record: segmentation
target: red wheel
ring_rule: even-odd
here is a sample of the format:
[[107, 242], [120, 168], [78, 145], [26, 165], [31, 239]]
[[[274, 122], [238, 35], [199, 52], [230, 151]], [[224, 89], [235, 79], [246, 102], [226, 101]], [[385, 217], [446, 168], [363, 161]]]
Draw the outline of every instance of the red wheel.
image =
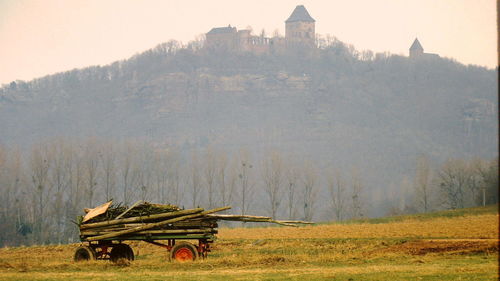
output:
[[198, 258], [198, 254], [196, 249], [195, 246], [190, 243], [185, 242], [181, 242], [181, 243], [176, 244], [172, 249], [170, 253], [170, 258], [177, 261], [181, 262], [192, 261], [196, 260]]

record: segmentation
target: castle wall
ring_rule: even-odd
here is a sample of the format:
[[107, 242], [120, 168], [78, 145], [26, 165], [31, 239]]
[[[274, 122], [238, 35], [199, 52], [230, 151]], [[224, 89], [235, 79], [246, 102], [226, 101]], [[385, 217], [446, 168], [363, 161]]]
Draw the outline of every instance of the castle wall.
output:
[[215, 48], [219, 48], [230, 49], [232, 50], [237, 48], [239, 45], [238, 35], [235, 31], [230, 33], [219, 33], [213, 34], [207, 33], [206, 36], [206, 43], [207, 47]]
[[285, 33], [285, 37], [288, 44], [304, 43], [309, 45], [314, 46], [315, 42], [315, 22], [290, 22], [286, 24]]

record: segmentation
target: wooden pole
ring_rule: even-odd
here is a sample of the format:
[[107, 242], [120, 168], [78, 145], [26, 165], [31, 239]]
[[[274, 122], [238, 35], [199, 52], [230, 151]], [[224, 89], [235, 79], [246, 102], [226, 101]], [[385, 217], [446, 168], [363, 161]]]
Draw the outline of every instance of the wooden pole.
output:
[[141, 202], [143, 201], [139, 200], [136, 202], [130, 207], [122, 213], [115, 218], [116, 219], [114, 220], [119, 219], [124, 215], [131, 210], [137, 205]]
[[87, 238], [87, 241], [93, 241], [111, 238], [123, 235], [137, 232], [146, 230], [168, 224], [180, 221], [194, 218], [201, 217], [208, 214], [226, 210], [232, 207], [226, 207], [218, 208], [199, 213], [178, 217], [171, 219], [155, 223], [149, 223], [145, 225], [125, 230], [97, 236]]
[[[204, 233], [212, 233], [216, 232], [216, 229], [210, 228], [203, 228], [199, 229], [184, 229], [162, 230], [151, 230], [141, 231], [133, 233], [134, 235], [153, 234], [183, 234]], [[101, 235], [106, 234], [113, 233], [113, 231], [97, 231], [89, 230], [87, 231], [83, 231], [82, 230], [81, 235], [86, 236]]]
[[115, 219], [113, 220], [94, 223], [80, 225], [80, 230], [89, 229], [99, 227], [121, 224], [137, 222], [141, 222], [150, 220], [163, 218], [176, 217], [195, 213], [199, 213], [203, 211], [202, 207], [195, 209], [191, 209], [179, 211], [171, 212], [167, 212], [159, 214], [150, 215], [120, 219]]

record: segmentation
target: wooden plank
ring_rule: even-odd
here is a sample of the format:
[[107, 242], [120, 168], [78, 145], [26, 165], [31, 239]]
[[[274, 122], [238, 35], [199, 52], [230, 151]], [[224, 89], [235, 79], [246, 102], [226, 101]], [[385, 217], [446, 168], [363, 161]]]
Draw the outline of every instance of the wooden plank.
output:
[[191, 214], [200, 213], [204, 210], [201, 208], [196, 209], [191, 209], [179, 211], [171, 212], [167, 212], [159, 214], [149, 215], [137, 217], [126, 218], [101, 222], [80, 225], [80, 230], [93, 228], [113, 225], [130, 223], [148, 221], [156, 219], [162, 219], [172, 217], [176, 217]]
[[174, 218], [159, 222], [153, 223], [149, 223], [143, 226], [133, 228], [108, 234], [91, 237], [87, 238], [88, 241], [95, 241], [120, 236], [137, 232], [150, 229], [164, 225], [169, 224], [180, 221], [194, 218], [201, 217], [208, 214], [226, 210], [230, 209], [232, 207], [226, 207], [218, 208], [198, 213]]
[[112, 200], [109, 201], [95, 208], [89, 210], [89, 211], [84, 217], [82, 221], [83, 222], [85, 222], [93, 218], [106, 212], [109, 207], [112, 204]]

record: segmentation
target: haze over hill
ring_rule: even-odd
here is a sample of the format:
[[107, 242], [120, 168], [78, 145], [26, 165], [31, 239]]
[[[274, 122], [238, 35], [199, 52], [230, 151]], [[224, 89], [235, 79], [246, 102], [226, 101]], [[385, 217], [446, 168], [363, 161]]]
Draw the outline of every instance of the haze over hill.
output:
[[[497, 70], [463, 64], [425, 52], [418, 39], [413, 43], [409, 57], [368, 51], [361, 52], [331, 36], [315, 36], [313, 19], [302, 6], [298, 6], [286, 22], [286, 35], [267, 37], [264, 32], [259, 35], [230, 26], [211, 29], [204, 40], [193, 41], [185, 46], [172, 40], [131, 58], [108, 65], [77, 69], [29, 81], [16, 81], [0, 88], [0, 181], [5, 200], [0, 217], [0, 221], [13, 226], [12, 234], [0, 236], [0, 241], [59, 242], [74, 239], [77, 235], [67, 222], [84, 208], [114, 198], [128, 204], [137, 199], [167, 202], [189, 207], [234, 204], [237, 212], [254, 211], [258, 214], [313, 220], [340, 220], [350, 217], [376, 216], [394, 211], [401, 212], [470, 206], [498, 202], [498, 153]], [[48, 235], [52, 229], [61, 234], [55, 238]], [[17, 213], [17, 220], [9, 216], [14, 209]], [[141, 140], [134, 145], [128, 140]]]
[[232, 151], [244, 147], [259, 153], [274, 147], [301, 157], [308, 157], [321, 166], [358, 167], [364, 171], [371, 186], [381, 188], [403, 175], [411, 175], [414, 162], [418, 154], [427, 154], [439, 162], [449, 157], [496, 156], [497, 96], [496, 71], [474, 66], [465, 66], [447, 59], [416, 60], [394, 55], [360, 53], [338, 41], [333, 41], [309, 54], [299, 49], [280, 53], [260, 54], [197, 49], [193, 46], [182, 48], [170, 41], [130, 59], [102, 67], [91, 67], [62, 73], [27, 82], [12, 83], [0, 90], [0, 127], [3, 144], [29, 144], [51, 136], [99, 136], [113, 138], [149, 138], [160, 145], [181, 147], [185, 150], [211, 145]]

